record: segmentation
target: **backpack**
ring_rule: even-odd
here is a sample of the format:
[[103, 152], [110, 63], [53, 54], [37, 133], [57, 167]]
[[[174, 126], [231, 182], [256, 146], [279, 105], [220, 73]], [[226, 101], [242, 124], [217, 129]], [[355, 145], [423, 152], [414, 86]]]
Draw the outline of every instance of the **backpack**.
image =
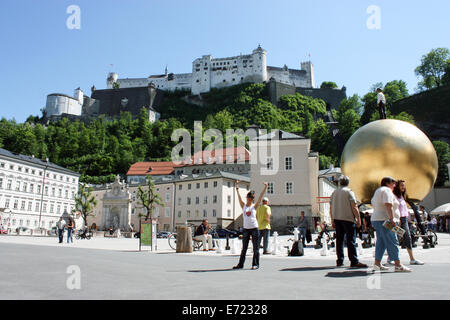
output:
[[289, 256], [303, 256], [304, 254], [304, 249], [302, 241], [301, 240], [299, 241], [295, 241], [293, 244], [291, 251], [290, 250]]

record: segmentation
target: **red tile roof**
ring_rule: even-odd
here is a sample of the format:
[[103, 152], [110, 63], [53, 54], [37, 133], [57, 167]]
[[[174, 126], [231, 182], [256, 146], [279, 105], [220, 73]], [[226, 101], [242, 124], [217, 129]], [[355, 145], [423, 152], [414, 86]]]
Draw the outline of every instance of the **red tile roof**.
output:
[[247, 162], [250, 161], [250, 153], [245, 147], [236, 147], [234, 148], [228, 148], [215, 150], [211, 152], [203, 151], [198, 152], [191, 157], [192, 161], [189, 163], [177, 165], [170, 161], [154, 162], [137, 162], [132, 165], [126, 175], [168, 175], [173, 174], [175, 168], [187, 166], [202, 165], [218, 163], [234, 163], [239, 161], [243, 161]]

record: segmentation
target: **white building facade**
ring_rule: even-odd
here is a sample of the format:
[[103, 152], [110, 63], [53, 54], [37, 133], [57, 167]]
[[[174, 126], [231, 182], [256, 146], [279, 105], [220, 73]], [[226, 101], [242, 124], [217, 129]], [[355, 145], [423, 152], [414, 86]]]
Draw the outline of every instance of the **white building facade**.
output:
[[301, 62], [301, 70], [293, 69], [289, 69], [285, 66], [281, 68], [267, 66], [267, 55], [265, 50], [259, 46], [250, 54], [242, 55], [224, 58], [214, 58], [210, 55], [204, 55], [200, 58], [195, 59], [192, 64], [192, 73], [175, 74], [169, 73], [166, 67], [165, 74], [159, 75], [152, 75], [147, 78], [131, 78], [119, 79], [117, 73], [109, 73], [107, 80], [107, 88], [111, 89], [116, 81], [120, 86], [120, 88], [135, 87], [142, 87], [147, 86], [151, 83], [158, 89], [170, 91], [177, 90], [190, 90], [192, 94], [197, 94], [209, 92], [213, 88], [221, 88], [247, 82], [258, 83], [267, 81], [273, 77], [276, 81], [300, 87], [311, 88], [315, 87], [314, 78], [314, 70], [311, 62]]
[[75, 208], [75, 197], [78, 192], [78, 188], [79, 174], [72, 171], [56, 165], [50, 162], [42, 161], [33, 157], [15, 154], [4, 149], [0, 149], [0, 200], [1, 222], [4, 228], [14, 233], [17, 227], [26, 227], [30, 229], [43, 228], [48, 230], [55, 226], [61, 215], [66, 211], [70, 214]]

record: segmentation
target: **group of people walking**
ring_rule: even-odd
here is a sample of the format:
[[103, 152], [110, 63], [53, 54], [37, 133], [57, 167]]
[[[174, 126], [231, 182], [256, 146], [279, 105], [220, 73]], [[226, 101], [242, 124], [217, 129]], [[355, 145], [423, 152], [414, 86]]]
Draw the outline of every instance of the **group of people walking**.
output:
[[[388, 252], [387, 264], [395, 264], [395, 272], [411, 272], [412, 270], [401, 263], [399, 256], [399, 244], [397, 236], [391, 227], [398, 226], [404, 230], [403, 236], [403, 243], [407, 250], [409, 255], [411, 265], [421, 265], [425, 263], [415, 258], [412, 249], [412, 242], [409, 227], [409, 212], [407, 206], [406, 182], [402, 180], [396, 180], [391, 177], [384, 177], [381, 181], [381, 185], [375, 192], [371, 200], [373, 208], [373, 212], [371, 216], [371, 223], [375, 230], [377, 236], [375, 251], [375, 259], [373, 267], [374, 271], [388, 270], [390, 268], [382, 264], [382, 258], [386, 251]], [[361, 227], [362, 223], [355, 196], [353, 192], [349, 187], [350, 179], [346, 176], [342, 176], [339, 180], [339, 188], [332, 193], [330, 201], [330, 213], [333, 225], [336, 230], [336, 241], [337, 267], [342, 266], [344, 259], [344, 238], [346, 238], [346, 243], [348, 251], [348, 257], [351, 263], [349, 267], [360, 268], [367, 268], [367, 265], [363, 264], [358, 261], [356, 248], [356, 229]]]
[[64, 218], [60, 217], [59, 221], [56, 224], [58, 234], [59, 242], [59, 243], [63, 243], [63, 239], [65, 230], [67, 230], [67, 243], [73, 243], [73, 232], [75, 225], [74, 220], [69, 218], [69, 222], [66, 222]]

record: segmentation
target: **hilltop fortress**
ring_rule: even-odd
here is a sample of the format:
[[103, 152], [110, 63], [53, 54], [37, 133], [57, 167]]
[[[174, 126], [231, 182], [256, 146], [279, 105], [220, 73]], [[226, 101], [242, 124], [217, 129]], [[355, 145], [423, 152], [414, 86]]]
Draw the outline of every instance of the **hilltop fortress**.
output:
[[223, 88], [244, 83], [265, 83], [268, 88], [269, 97], [271, 102], [276, 105], [282, 95], [299, 93], [304, 95], [322, 99], [326, 102], [328, 110], [336, 108], [342, 99], [346, 98], [346, 89], [315, 88], [314, 71], [313, 64], [309, 61], [300, 63], [301, 69], [289, 69], [285, 64], [282, 68], [267, 66], [266, 51], [260, 45], [250, 54], [224, 58], [214, 58], [210, 55], [205, 55], [192, 61], [192, 73], [169, 73], [167, 67], [164, 74], [158, 75], [151, 75], [145, 78], [119, 78], [118, 74], [113, 72], [109, 73], [106, 82], [106, 89], [97, 89], [93, 85], [90, 97], [79, 88], [75, 89], [74, 96], [58, 93], [52, 93], [47, 96], [46, 106], [43, 110], [45, 119], [56, 120], [65, 117], [75, 120], [80, 118], [87, 121], [102, 115], [113, 118], [121, 114], [119, 112], [128, 111], [134, 117], [138, 116], [143, 107], [149, 111], [149, 120], [153, 122], [158, 120], [162, 111], [160, 108], [166, 92], [178, 90], [185, 90], [187, 96], [193, 96], [191, 101], [196, 101], [196, 97], [208, 92], [213, 88]]
[[146, 78], [118, 78], [118, 74], [114, 73], [109, 74], [107, 80], [107, 88], [110, 89], [114, 88], [114, 83], [118, 84], [120, 88], [141, 87], [145, 87], [153, 84], [155, 88], [166, 91], [172, 91], [178, 89], [190, 90], [193, 95], [209, 92], [211, 88], [222, 88], [246, 82], [260, 83], [265, 82], [272, 78], [277, 82], [291, 85], [295, 87], [310, 88], [315, 88], [313, 64], [310, 61], [301, 63], [301, 70], [289, 69], [286, 65], [282, 68], [267, 66], [266, 50], [259, 46], [250, 54], [224, 58], [214, 58], [210, 55], [205, 55], [200, 58], [195, 59], [192, 63], [192, 73], [183, 73], [179, 74], [169, 73], [166, 66], [165, 74], [159, 75], [151, 75]]

